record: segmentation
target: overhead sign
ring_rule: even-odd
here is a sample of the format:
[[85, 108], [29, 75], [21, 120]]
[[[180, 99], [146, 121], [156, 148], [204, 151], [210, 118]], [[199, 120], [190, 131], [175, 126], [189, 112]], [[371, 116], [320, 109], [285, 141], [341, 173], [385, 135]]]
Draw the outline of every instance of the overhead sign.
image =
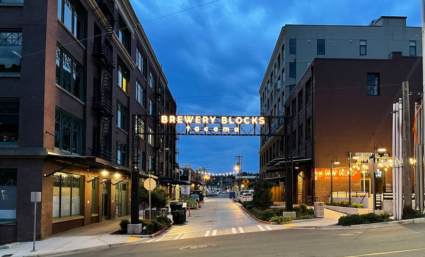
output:
[[156, 181], [154, 179], [150, 178], [149, 178], [145, 180], [144, 185], [145, 188], [150, 191], [154, 189], [155, 189], [156, 185]]
[[[222, 136], [231, 135], [235, 136], [239, 135], [244, 136], [258, 136], [266, 133], [271, 133], [271, 127], [266, 126], [274, 123], [273, 128], [278, 125], [278, 121], [284, 117], [244, 116], [228, 116], [206, 115], [161, 115], [160, 120], [161, 124], [173, 125], [176, 126], [176, 133], [179, 135], [211, 135]], [[264, 127], [264, 129], [260, 128]]]

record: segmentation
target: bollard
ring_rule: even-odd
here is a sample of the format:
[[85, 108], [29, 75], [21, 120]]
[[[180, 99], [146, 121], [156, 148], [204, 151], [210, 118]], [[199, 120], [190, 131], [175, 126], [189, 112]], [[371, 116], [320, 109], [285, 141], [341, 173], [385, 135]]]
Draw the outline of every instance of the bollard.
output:
[[197, 203], [197, 211], [199, 209], [198, 202]]
[[188, 209], [189, 217], [191, 217], [190, 210], [190, 204], [188, 204]]

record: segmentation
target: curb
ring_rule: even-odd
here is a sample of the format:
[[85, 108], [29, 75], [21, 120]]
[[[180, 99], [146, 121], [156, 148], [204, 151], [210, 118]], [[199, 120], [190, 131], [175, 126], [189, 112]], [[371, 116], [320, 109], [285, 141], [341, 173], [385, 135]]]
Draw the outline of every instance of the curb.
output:
[[12, 243], [3, 245], [0, 245], [0, 250], [9, 249], [19, 244], [18, 242], [16, 242]]
[[152, 237], [156, 237], [160, 235], [167, 230], [168, 230], [169, 227], [168, 226], [159, 231], [153, 234], [152, 233]]
[[257, 218], [249, 212], [242, 206], [239, 207], [246, 212], [249, 216], [252, 216], [250, 217], [256, 220], [256, 221], [264, 224], [271, 224], [271, 222], [269, 221], [264, 221]]

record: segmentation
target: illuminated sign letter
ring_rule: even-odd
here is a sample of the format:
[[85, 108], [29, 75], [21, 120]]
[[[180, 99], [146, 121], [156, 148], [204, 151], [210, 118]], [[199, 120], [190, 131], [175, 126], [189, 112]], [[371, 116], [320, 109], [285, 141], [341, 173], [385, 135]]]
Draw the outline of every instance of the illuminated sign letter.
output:
[[183, 123], [183, 116], [177, 116], [177, 123]]
[[208, 116], [203, 116], [202, 119], [202, 123], [207, 124], [208, 122]]
[[227, 117], [223, 117], [225, 116], [221, 117], [221, 124], [227, 124]]
[[244, 122], [243, 120], [244, 124], [249, 125], [250, 124], [249, 119], [251, 118], [247, 117], [244, 117]]
[[210, 118], [212, 124], [215, 122], [216, 118], [216, 116], [212, 116], [208, 117]]
[[234, 130], [234, 132], [239, 132], [239, 127], [235, 127]]
[[195, 123], [197, 124], [201, 124], [201, 116], [195, 116]]
[[252, 117], [251, 120], [252, 118], [252, 123], [253, 125], [258, 124], [257, 117]]
[[199, 132], [199, 127], [197, 126], [195, 127], [194, 128], [195, 132]]
[[223, 127], [223, 132], [229, 132], [229, 130], [230, 132], [229, 127]]
[[232, 121], [232, 117], [229, 117], [229, 124], [236, 124]]
[[169, 123], [174, 123], [175, 125], [176, 121], [176, 117], [174, 115], [170, 115], [169, 119]]
[[192, 122], [194, 118], [193, 116], [186, 116], [184, 117], [187, 124], [188, 123], [192, 123]]
[[191, 127], [188, 125], [187, 127], [186, 125], [186, 130], [189, 131], [190, 131]]
[[235, 121], [237, 125], [238, 123], [238, 125], [242, 124], [243, 120], [243, 118], [241, 117], [236, 117]]
[[264, 125], [265, 123], [265, 118], [264, 117], [260, 117], [259, 119], [259, 123], [260, 125]]
[[167, 123], [168, 120], [166, 115], [162, 115], [161, 118], [161, 123], [163, 123], [163, 124]]
[[218, 132], [218, 127], [214, 127], [213, 131], [214, 129], [214, 132]]
[[206, 132], [210, 131], [209, 130], [209, 128], [208, 127], [204, 127], [203, 131], [204, 130]]

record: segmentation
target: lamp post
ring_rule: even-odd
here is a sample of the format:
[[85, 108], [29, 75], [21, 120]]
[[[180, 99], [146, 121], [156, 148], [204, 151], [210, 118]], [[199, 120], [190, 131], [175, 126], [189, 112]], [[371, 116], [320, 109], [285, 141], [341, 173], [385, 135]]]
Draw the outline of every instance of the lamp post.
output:
[[331, 177], [330, 176], [331, 184], [331, 188], [330, 193], [331, 199], [331, 203], [333, 203], [333, 173], [332, 169], [333, 171], [333, 167], [334, 163], [336, 165], [341, 164], [336, 160], [335, 162], [332, 158], [331, 163], [331, 169], [330, 171], [331, 175], [330, 173]]
[[375, 174], [376, 166], [376, 157], [377, 151], [380, 153], [382, 153], [386, 151], [386, 149], [382, 147], [382, 143], [381, 146], [381, 148], [377, 148], [377, 146], [374, 147], [373, 160], [372, 180], [372, 184], [373, 200], [373, 213], [375, 213], [376, 205], [376, 172]]
[[356, 156], [353, 156], [352, 158], [352, 154], [353, 153], [349, 152], [348, 160], [349, 164], [349, 172], [348, 176], [349, 174], [348, 183], [349, 183], [348, 186], [348, 190], [349, 206], [351, 206], [351, 175], [352, 171], [351, 166], [351, 159], [354, 159], [356, 160], [360, 157]]
[[[236, 173], [239, 173], [240, 171], [240, 167], [238, 163], [237, 165], [235, 165], [234, 169]], [[240, 191], [241, 182], [239, 178], [238, 183], [238, 187]], [[236, 177], [238, 175], [235, 175], [235, 179]]]

